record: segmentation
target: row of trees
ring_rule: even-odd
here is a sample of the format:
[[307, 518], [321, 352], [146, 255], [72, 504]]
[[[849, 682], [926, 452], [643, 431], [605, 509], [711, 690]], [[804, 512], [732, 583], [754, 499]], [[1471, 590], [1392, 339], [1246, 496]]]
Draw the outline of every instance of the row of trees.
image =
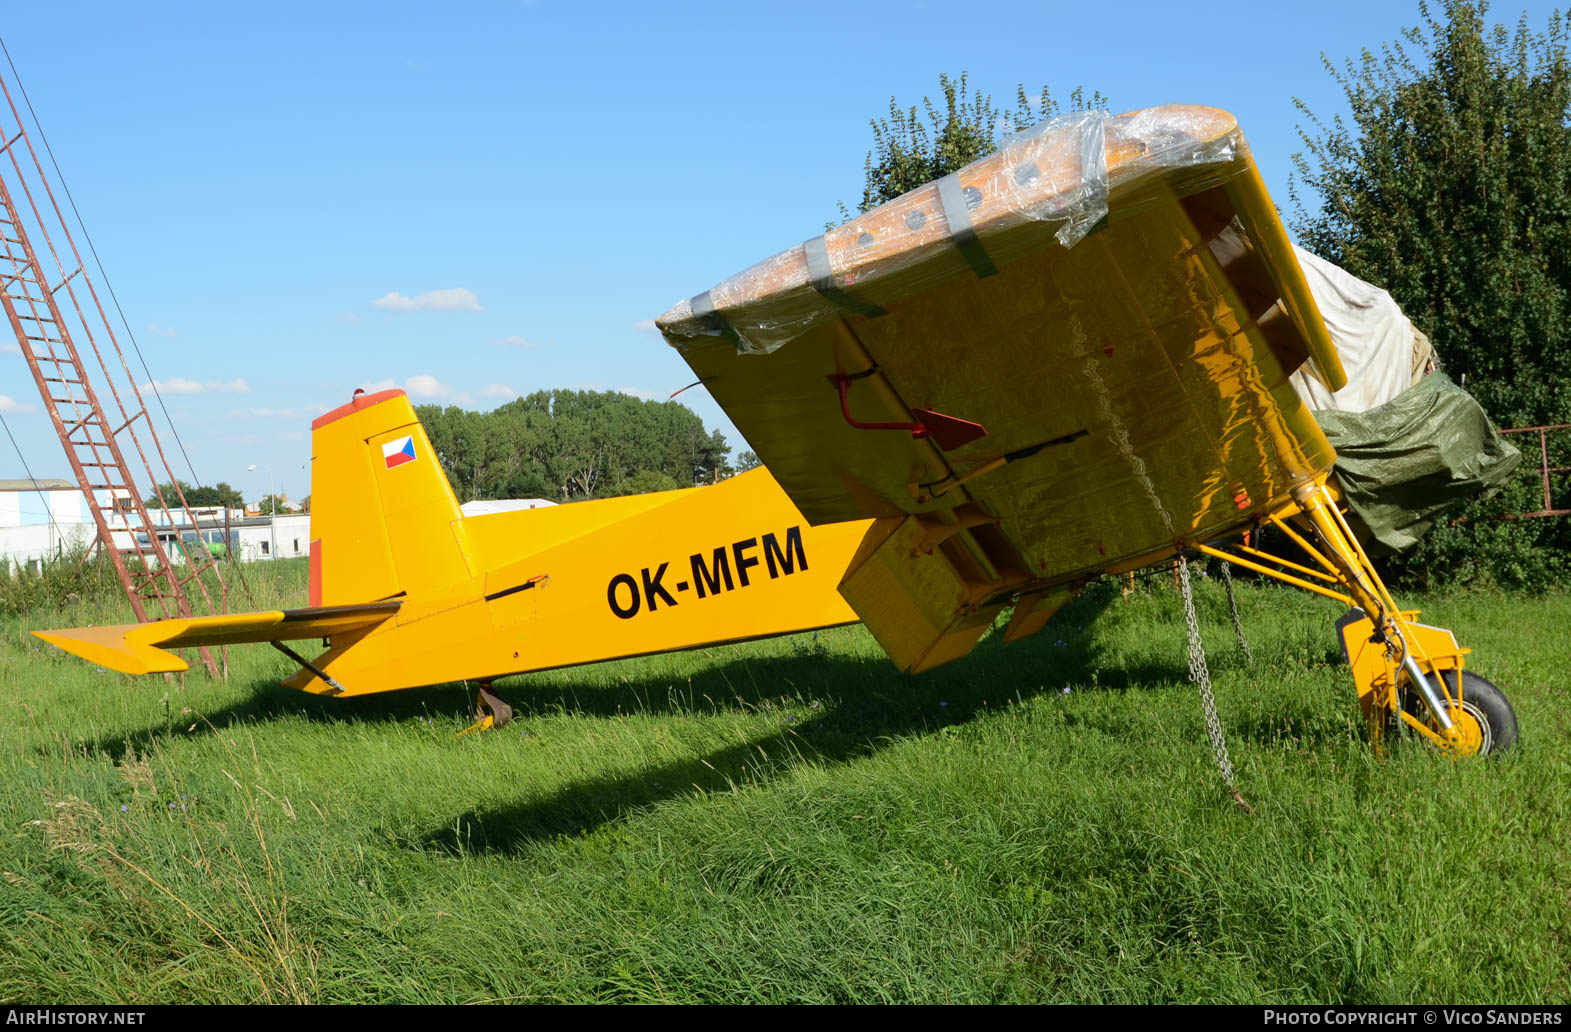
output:
[[721, 433], [707, 431], [698, 415], [678, 402], [645, 401], [614, 391], [545, 390], [535, 392], [485, 413], [453, 407], [421, 406], [416, 410], [460, 500], [523, 497], [540, 497], [562, 502], [707, 484], [730, 473], [729, 447]]
[[[487, 413], [454, 407], [418, 406], [418, 414], [459, 500], [535, 497], [561, 502], [672, 489], [708, 483], [759, 464], [755, 455], [744, 451], [734, 469], [728, 460], [730, 449], [721, 433], [706, 430], [699, 416], [678, 402], [646, 401], [615, 391], [546, 390], [521, 397]], [[226, 483], [198, 486], [177, 482], [192, 507], [223, 506], [238, 508], [245, 504], [241, 493]], [[256, 503], [262, 512], [285, 511], [285, 501], [266, 494]], [[166, 503], [178, 505], [172, 484], [160, 485]], [[149, 507], [161, 504], [155, 493], [144, 500]], [[309, 511], [309, 495], [302, 504]]]
[[[166, 504], [172, 508], [178, 507], [181, 494], [192, 508], [204, 508], [222, 506], [228, 508], [243, 508], [246, 504], [241, 492], [224, 481], [214, 485], [193, 486], [181, 479], [171, 483], [167, 482], [160, 485], [158, 490], [148, 495], [144, 500], [144, 505], [151, 507], [160, 507]], [[265, 494], [255, 503], [262, 513], [287, 511], [287, 500], [281, 496]], [[300, 503], [303, 511], [309, 511], [310, 495]], [[180, 493], [176, 493], [175, 484], [179, 485]]]
[[[178, 480], [179, 489], [188, 503], [194, 507], [224, 506], [230, 508], [239, 508], [244, 506], [243, 494], [224, 481], [214, 485], [193, 486], [182, 480]], [[165, 483], [143, 500], [145, 505], [155, 507], [166, 503], [171, 506], [178, 506], [180, 496], [171, 483]], [[161, 492], [163, 501], [159, 497]]]

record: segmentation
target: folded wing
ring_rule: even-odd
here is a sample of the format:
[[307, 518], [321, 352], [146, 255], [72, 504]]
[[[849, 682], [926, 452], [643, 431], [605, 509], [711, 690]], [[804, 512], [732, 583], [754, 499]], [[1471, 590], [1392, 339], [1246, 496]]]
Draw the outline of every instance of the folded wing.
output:
[[1338, 356], [1232, 115], [1209, 108], [1167, 107], [1113, 116], [1085, 114], [1005, 142], [998, 152], [765, 261], [666, 312], [657, 322], [808, 519], [816, 523], [875, 517], [880, 521], [840, 589], [900, 666], [919, 671], [964, 653], [1017, 593], [1043, 604], [1016, 606], [1016, 618], [1038, 628], [1069, 586], [1102, 572], [1136, 568], [1253, 522], [1332, 465], [1334, 453], [1288, 381], [1303, 366], [1334, 390], [1346, 380]]

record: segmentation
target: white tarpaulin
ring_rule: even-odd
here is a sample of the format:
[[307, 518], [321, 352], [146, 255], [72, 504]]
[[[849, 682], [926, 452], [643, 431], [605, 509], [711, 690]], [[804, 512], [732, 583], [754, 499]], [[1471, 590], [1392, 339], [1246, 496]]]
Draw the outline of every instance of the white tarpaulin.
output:
[[1503, 483], [1520, 461], [1520, 454], [1496, 432], [1477, 401], [1439, 372], [1425, 376], [1435, 366], [1431, 343], [1406, 318], [1389, 293], [1304, 250], [1295, 248], [1306, 280], [1349, 378], [1345, 388], [1332, 394], [1304, 367], [1292, 375], [1292, 383], [1337, 452], [1336, 473], [1355, 525], [1372, 554], [1389, 554], [1409, 548], [1440, 518], [1472, 498]]
[[1349, 379], [1344, 389], [1331, 393], [1303, 368], [1291, 376], [1293, 386], [1310, 409], [1361, 412], [1388, 402], [1416, 383], [1433, 364], [1433, 353], [1429, 340], [1413, 326], [1387, 291], [1361, 280], [1337, 266], [1301, 248], [1294, 247], [1304, 274]]

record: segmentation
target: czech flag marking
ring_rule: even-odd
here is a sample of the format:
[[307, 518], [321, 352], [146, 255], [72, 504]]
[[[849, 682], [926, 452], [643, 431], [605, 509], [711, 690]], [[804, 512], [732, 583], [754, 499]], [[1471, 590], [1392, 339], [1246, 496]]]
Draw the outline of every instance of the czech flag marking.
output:
[[412, 435], [386, 442], [382, 447], [383, 454], [386, 467], [390, 469], [415, 460], [416, 456], [415, 448]]

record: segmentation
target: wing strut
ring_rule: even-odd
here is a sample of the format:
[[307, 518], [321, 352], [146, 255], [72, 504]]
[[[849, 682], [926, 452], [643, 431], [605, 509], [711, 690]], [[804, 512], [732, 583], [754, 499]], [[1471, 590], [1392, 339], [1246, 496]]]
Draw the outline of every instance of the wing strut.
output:
[[344, 686], [330, 675], [279, 641], [273, 641], [269, 643], [277, 650], [313, 674], [338, 692], [342, 692], [346, 690]]

